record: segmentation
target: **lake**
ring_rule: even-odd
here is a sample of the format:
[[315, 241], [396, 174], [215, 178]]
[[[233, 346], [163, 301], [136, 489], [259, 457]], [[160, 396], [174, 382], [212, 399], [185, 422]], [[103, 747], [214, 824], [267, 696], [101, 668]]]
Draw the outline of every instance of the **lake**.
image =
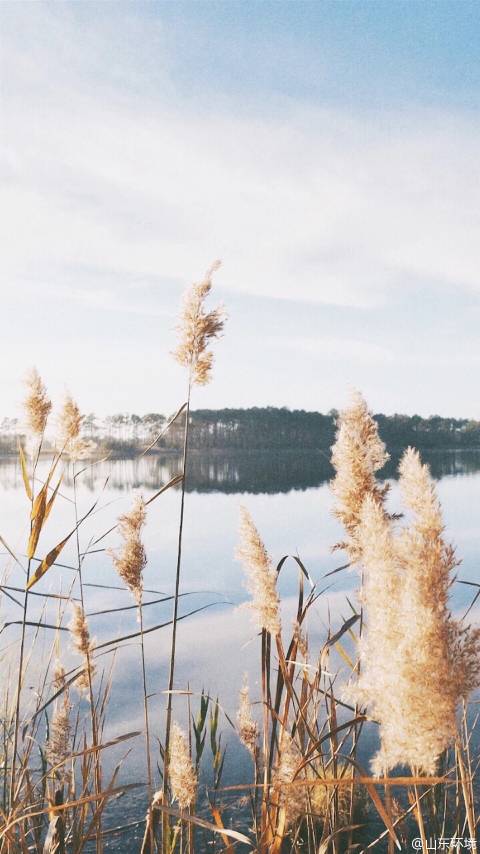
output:
[[[176, 688], [191, 690], [190, 703], [195, 712], [202, 688], [218, 699], [223, 709], [234, 719], [243, 674], [248, 672], [253, 700], [259, 696], [259, 641], [247, 610], [239, 606], [247, 600], [241, 567], [235, 558], [240, 505], [248, 507], [275, 563], [284, 555], [299, 555], [317, 588], [326, 590], [316, 603], [309, 622], [310, 645], [318, 651], [325, 639], [329, 623], [335, 631], [351, 613], [347, 598], [354, 600], [358, 577], [347, 569], [325, 579], [326, 574], [344, 562], [341, 553], [332, 554], [331, 547], [342, 535], [333, 515], [328, 481], [332, 473], [325, 453], [253, 453], [193, 455], [188, 473], [181, 592], [181, 615], [196, 612], [179, 623]], [[106, 615], [99, 612], [133, 604], [127, 591], [106, 588], [120, 585], [104, 547], [118, 545], [116, 533], [91, 546], [130, 505], [134, 489], [148, 499], [179, 470], [179, 458], [170, 454], [135, 459], [120, 459], [91, 465], [77, 478], [80, 516], [98, 500], [96, 509], [80, 529], [81, 552], [86, 552], [83, 568], [87, 611], [92, 632], [98, 643], [138, 631], [135, 608]], [[448, 538], [454, 542], [462, 562], [457, 575], [464, 581], [478, 581], [480, 482], [480, 451], [424, 453], [438, 484]], [[174, 586], [180, 494], [179, 488], [169, 489], [149, 506], [144, 540], [149, 560], [144, 577], [145, 603], [170, 595]], [[114, 666], [113, 685], [107, 719], [108, 737], [143, 728], [139, 696], [141, 675], [138, 642], [134, 640], [99, 658], [99, 668]], [[18, 463], [11, 458], [0, 461], [1, 535], [16, 555], [24, 554], [29, 524], [29, 508]], [[167, 627], [146, 635], [146, 648], [152, 734], [162, 736], [171, 630]], [[72, 471], [67, 469], [57, 502], [40, 541], [38, 553], [42, 556], [73, 528]], [[77, 592], [73, 537], [58, 562], [35, 588], [36, 592]], [[240, 782], [247, 777], [249, 756], [237, 742], [227, 721], [223, 718], [224, 741], [229, 744], [223, 782]], [[122, 767], [122, 779], [143, 779], [143, 747], [141, 738], [105, 753], [105, 765], [110, 768], [132, 747]], [[286, 624], [293, 619], [298, 570], [292, 559], [283, 566], [279, 584]], [[139, 791], [123, 799], [121, 809], [113, 808], [113, 823], [126, 823], [145, 815], [145, 794]], [[52, 641], [52, 631], [41, 630], [26, 678], [25, 695], [33, 691], [38, 662], [48, 654]], [[29, 600], [29, 618], [39, 620], [45, 600], [44, 622], [56, 622], [59, 602], [32, 595]], [[169, 600], [145, 606], [145, 628], [169, 621], [172, 605]], [[456, 582], [452, 589], [452, 608], [463, 614], [472, 599], [476, 589]], [[3, 583], [22, 588], [25, 578], [5, 551], [3, 555]], [[391, 483], [390, 508], [399, 510], [395, 459], [384, 472]], [[17, 604], [3, 596], [1, 621], [19, 620], [21, 613]], [[128, 851], [142, 828], [132, 828], [121, 842], [110, 841], [111, 850]], [[0, 648], [13, 647], [19, 627], [11, 624], [1, 634]], [[180, 693], [174, 700], [175, 717], [186, 723], [187, 697]], [[64, 639], [64, 657], [69, 666], [80, 662]], [[159, 754], [153, 739], [154, 765]], [[86, 715], [89, 707], [83, 700], [82, 711]], [[336, 666], [346, 668], [339, 657]]]

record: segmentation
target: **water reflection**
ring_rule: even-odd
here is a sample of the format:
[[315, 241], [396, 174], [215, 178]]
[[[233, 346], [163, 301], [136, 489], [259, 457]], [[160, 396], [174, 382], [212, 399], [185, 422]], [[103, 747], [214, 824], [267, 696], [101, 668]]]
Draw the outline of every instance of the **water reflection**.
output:
[[[344, 594], [354, 601], [357, 576], [346, 571], [324, 579], [324, 574], [339, 565], [339, 556], [330, 554], [330, 546], [342, 536], [332, 512], [332, 499], [327, 483], [333, 473], [327, 456], [323, 452], [273, 452], [191, 454], [187, 485], [188, 495], [185, 531], [181, 615], [206, 605], [211, 607], [184, 620], [179, 625], [176, 686], [190, 689], [193, 709], [203, 687], [219, 698], [232, 719], [244, 673], [248, 672], [253, 700], [260, 698], [258, 639], [247, 610], [235, 607], [246, 598], [241, 571], [233, 557], [237, 540], [239, 504], [248, 504], [275, 562], [284, 554], [299, 553], [320, 590], [329, 582], [332, 586], [316, 601], [308, 628], [313, 660], [317, 659], [329, 626], [336, 630], [349, 610]], [[132, 489], [141, 488], [147, 499], [180, 470], [180, 457], [175, 454], [161, 454], [140, 459], [118, 459], [88, 466], [77, 483], [81, 512], [85, 512], [101, 492], [98, 511], [81, 530], [82, 549], [111, 527], [119, 513], [128, 508]], [[454, 539], [463, 562], [459, 572], [463, 579], [478, 580], [478, 508], [480, 500], [480, 451], [427, 452], [423, 455], [437, 480], [449, 538]], [[139, 631], [129, 592], [107, 588], [119, 584], [107, 553], [93, 551], [84, 560], [85, 598], [92, 634], [98, 644]], [[145, 536], [148, 561], [145, 573], [145, 589], [171, 594], [175, 577], [179, 491], [168, 490], [151, 506]], [[109, 737], [142, 727], [138, 638], [132, 638], [115, 652], [103, 648], [97, 662], [100, 672], [116, 659], [106, 732]], [[168, 668], [170, 630], [166, 627], [145, 636], [152, 730], [155, 737], [164, 732], [165, 690]], [[25, 546], [25, 533], [22, 529], [28, 510], [20, 469], [15, 459], [0, 460], [0, 488], [4, 490], [1, 534], [9, 544]], [[78, 593], [75, 575], [67, 566], [76, 564], [73, 539], [62, 552], [62, 567], [54, 566], [38, 587], [38, 591]], [[223, 720], [222, 726], [228, 746], [224, 784], [242, 781], [250, 775], [248, 760]], [[72, 503], [58, 502], [40, 546], [47, 553], [72, 526]], [[290, 627], [294, 618], [297, 577], [293, 561], [286, 563], [279, 583], [283, 604], [283, 624]], [[120, 822], [118, 805], [112, 805], [111, 818], [113, 825], [138, 818], [145, 810], [145, 794], [142, 790], [122, 801]], [[171, 600], [159, 602], [156, 593], [146, 595], [145, 624], [148, 629], [171, 618]], [[30, 597], [29, 617], [56, 624], [58, 617], [58, 602], [36, 596]], [[122, 768], [123, 779], [143, 780], [143, 742], [138, 738]], [[461, 614], [468, 607], [474, 594], [469, 586], [453, 586], [453, 607]], [[5, 553], [1, 560], [9, 568], [8, 583], [22, 589], [25, 578]], [[53, 634], [44, 629], [36, 643], [39, 658], [48, 656]], [[185, 726], [187, 718], [187, 698], [180, 694], [174, 698], [174, 714]], [[9, 599], [2, 601], [1, 618], [17, 621], [19, 606]], [[78, 659], [64, 634], [62, 646], [66, 667], [78, 667]], [[18, 625], [6, 628], [0, 646], [14, 648]], [[395, 480], [399, 456], [393, 455], [382, 475]], [[401, 509], [397, 483], [393, 482], [390, 498], [392, 512]], [[104, 757], [105, 768], [112, 768], [123, 752], [116, 748]], [[112, 851], [135, 850], [133, 830], [131, 839], [124, 837]], [[32, 658], [26, 684], [35, 685], [37, 662]], [[332, 651], [332, 670], [345, 670], [344, 660]], [[72, 474], [68, 470], [61, 489], [69, 496]], [[480, 606], [478, 602], [468, 618], [477, 623]], [[82, 699], [79, 713], [88, 716], [88, 705]], [[364, 765], [372, 742], [364, 740]], [[103, 609], [131, 608], [102, 615]], [[114, 533], [103, 545], [115, 545]], [[63, 621], [66, 626], [70, 615], [67, 608]]]
[[[226, 453], [208, 451], [191, 453], [188, 466], [187, 491], [204, 493], [208, 492], [266, 494], [286, 493], [293, 490], [304, 490], [320, 486], [331, 479], [333, 472], [328, 453], [321, 450], [311, 451], [292, 450], [272, 452], [259, 451]], [[175, 453], [168, 453], [139, 458], [117, 459], [87, 464], [82, 477], [83, 486], [93, 492], [97, 489], [108, 475], [110, 487], [118, 491], [129, 491], [136, 488], [155, 489], [181, 472], [181, 456]], [[421, 457], [429, 464], [433, 477], [438, 480], [448, 476], [467, 476], [480, 471], [480, 450], [424, 451]], [[21, 484], [21, 472], [17, 460], [12, 458], [0, 458], [0, 485], [5, 489], [17, 489]], [[393, 453], [381, 473], [382, 478], [396, 479], [400, 453]], [[65, 476], [66, 485], [71, 486], [71, 469]]]

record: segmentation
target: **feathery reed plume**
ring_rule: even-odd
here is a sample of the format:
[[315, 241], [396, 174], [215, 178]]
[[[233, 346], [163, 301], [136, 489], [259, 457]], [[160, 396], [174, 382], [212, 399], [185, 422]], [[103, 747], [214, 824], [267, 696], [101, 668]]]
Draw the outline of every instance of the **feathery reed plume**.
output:
[[251, 711], [251, 704], [249, 694], [249, 688], [247, 675], [245, 674], [243, 685], [239, 694], [239, 706], [237, 714], [237, 720], [238, 732], [240, 739], [249, 752], [254, 756], [256, 752], [258, 736], [258, 723], [253, 719]]
[[78, 405], [70, 395], [66, 395], [58, 420], [58, 426], [59, 430], [58, 443], [62, 449], [64, 449], [73, 460], [77, 460], [87, 455], [92, 448], [94, 443], [85, 439], [80, 435], [84, 417], [81, 413]]
[[434, 773], [439, 756], [454, 739], [456, 732], [456, 712], [459, 701], [480, 683], [480, 632], [466, 629], [453, 619], [448, 607], [448, 595], [452, 570], [457, 564], [453, 548], [444, 541], [441, 508], [427, 466], [422, 465], [418, 452], [408, 448], [400, 464], [400, 486], [404, 501], [412, 516], [411, 524], [395, 535], [390, 521], [373, 495], [366, 497], [361, 511], [358, 538], [364, 572], [363, 602], [366, 613], [366, 629], [360, 641], [361, 672], [355, 697], [368, 705], [371, 714], [380, 724], [380, 749], [372, 761], [373, 772], [380, 775], [401, 764], [409, 765], [414, 772]]
[[417, 451], [408, 448], [400, 462], [400, 486], [405, 504], [413, 516], [411, 524], [401, 533], [398, 543], [399, 560], [404, 573], [402, 613], [405, 634], [402, 646], [404, 695], [402, 699], [403, 725], [397, 732], [396, 742], [404, 760], [412, 766], [433, 773], [441, 753], [454, 739], [456, 732], [456, 712], [459, 702], [480, 684], [480, 630], [470, 631], [452, 617], [448, 601], [452, 571], [458, 564], [454, 550], [443, 538], [444, 528], [440, 504], [427, 466], [423, 465]]
[[151, 803], [152, 797], [152, 775], [150, 751], [150, 731], [148, 709], [147, 678], [146, 673], [143, 614], [143, 571], [147, 562], [146, 553], [141, 537], [141, 532], [146, 520], [146, 513], [145, 504], [141, 495], [137, 495], [134, 499], [132, 508], [129, 512], [119, 517], [118, 524], [119, 531], [123, 541], [123, 546], [119, 553], [108, 550], [119, 575], [129, 588], [137, 603], [137, 611], [141, 634], [140, 638], [143, 691], [146, 754], [149, 809], [146, 828], [152, 851], [154, 847], [154, 835], [152, 809]]
[[[310, 786], [306, 789], [305, 802], [305, 812], [311, 812], [317, 818], [328, 819], [332, 803], [334, 791], [335, 792], [337, 817], [342, 827], [350, 822], [351, 796], [347, 786], [340, 786], [335, 790], [332, 785], [326, 786], [321, 784], [321, 780], [331, 781], [335, 778], [332, 768], [319, 767], [315, 762], [307, 765], [307, 780], [315, 780], [316, 785]], [[367, 802], [364, 791], [359, 786], [355, 786], [355, 795], [353, 811], [354, 818], [360, 818], [367, 807]], [[345, 763], [337, 763], [336, 779], [351, 779], [353, 784], [353, 770], [352, 766], [345, 767]]]
[[211, 290], [213, 273], [219, 268], [221, 262], [217, 261], [210, 268], [201, 282], [193, 285], [186, 293], [178, 331], [180, 335], [180, 341], [173, 355], [178, 362], [189, 370], [191, 384], [205, 385], [209, 382], [211, 370], [213, 365], [213, 354], [207, 350], [210, 341], [219, 337], [223, 331], [225, 320], [225, 313], [223, 307], [218, 307], [211, 311], [206, 311], [204, 305], [205, 300]]
[[187, 740], [182, 730], [174, 720], [172, 725], [170, 737], [169, 776], [172, 792], [173, 799], [178, 802], [180, 809], [186, 809], [190, 807], [196, 796], [197, 784], [197, 779], [190, 755]]
[[[47, 395], [46, 389], [36, 369], [32, 368], [25, 380], [27, 392], [23, 404], [27, 429], [29, 433], [27, 440], [27, 452], [33, 460], [33, 470], [32, 474], [34, 478], [39, 457], [45, 428], [52, 404]], [[14, 727], [10, 781], [10, 797], [12, 804], [15, 796], [18, 739], [20, 726], [20, 713], [22, 685], [24, 674], [24, 665], [26, 630], [29, 595], [28, 583], [30, 579], [31, 555], [28, 561], [26, 577], [27, 583], [23, 604], [23, 608], [17, 677], [17, 687], [15, 704]], [[28, 552], [32, 555], [36, 545], [41, 528], [41, 516], [34, 517], [35, 502], [29, 478], [24, 474], [24, 482], [32, 505], [30, 535]]]
[[90, 680], [94, 678], [96, 667], [92, 664], [91, 657], [93, 650], [93, 645], [84, 611], [80, 605], [73, 603], [73, 616], [69, 627], [72, 635], [75, 648], [85, 658], [85, 665], [86, 669], [76, 681], [75, 683], [80, 690], [89, 690]]
[[404, 620], [406, 616], [401, 611], [404, 579], [398, 560], [391, 522], [374, 496], [368, 493], [361, 508], [356, 536], [357, 546], [362, 555], [363, 583], [361, 598], [366, 616], [366, 624], [359, 640], [360, 674], [357, 684], [348, 692], [357, 703], [367, 705], [371, 716], [380, 723], [381, 750], [374, 759], [373, 766], [380, 773], [380, 767], [390, 768], [403, 760], [396, 736], [404, 710], [399, 705], [399, 693], [404, 689], [402, 652], [401, 648], [405, 630]]
[[350, 406], [340, 414], [335, 444], [333, 445], [331, 461], [336, 473], [331, 483], [331, 488], [337, 502], [333, 512], [343, 525], [347, 536], [345, 541], [337, 544], [335, 548], [345, 549], [352, 563], [359, 561], [360, 553], [357, 538], [357, 531], [362, 505], [366, 495], [370, 494], [379, 505], [383, 505], [388, 486], [379, 487], [374, 474], [382, 468], [388, 458], [385, 447], [378, 434], [378, 428], [361, 394], [354, 392]]
[[280, 605], [276, 584], [277, 580], [277, 575], [251, 516], [245, 507], [241, 507], [240, 544], [236, 553], [238, 559], [243, 563], [246, 574], [246, 586], [253, 599], [248, 606], [256, 613], [259, 627], [276, 636], [281, 632]]
[[298, 621], [296, 619], [293, 624], [293, 636], [298, 652], [303, 660], [303, 674], [306, 679], [309, 680], [309, 647], [308, 638]]
[[164, 802], [164, 795], [162, 790], [157, 790], [153, 795], [147, 811], [145, 828], [142, 845], [140, 850], [140, 854], [152, 854], [152, 852], [158, 850], [156, 846], [156, 832], [159, 822], [159, 812], [158, 808], [162, 806]]
[[[70, 735], [71, 731], [70, 726], [70, 706], [68, 690], [65, 687], [65, 671], [62, 665], [57, 661], [55, 666], [54, 675], [54, 685], [55, 691], [59, 691], [63, 689], [63, 694], [56, 701], [50, 729], [50, 734], [46, 750], [48, 759], [51, 765], [54, 766], [64, 761], [68, 755], [69, 751]], [[64, 780], [67, 777], [64, 763], [55, 772], [56, 777]]]
[[[210, 342], [219, 337], [223, 330], [225, 321], [225, 314], [222, 306], [207, 312], [204, 304], [212, 286], [212, 276], [221, 264], [217, 260], [207, 272], [202, 282], [193, 285], [185, 296], [179, 329], [180, 339], [178, 346], [173, 355], [180, 364], [188, 369], [188, 391], [185, 411], [182, 471], [182, 486], [178, 535], [177, 560], [173, 609], [167, 709], [164, 748], [163, 791], [165, 801], [167, 800], [169, 776], [170, 736], [172, 713], [172, 693], [174, 685], [179, 594], [180, 585], [185, 497], [189, 435], [191, 390], [193, 385], [204, 385], [209, 382], [213, 361], [213, 355], [207, 348]], [[163, 817], [163, 840], [167, 839], [169, 833], [168, 826], [168, 816]]]
[[[347, 786], [340, 786], [335, 790], [331, 783], [334, 778], [334, 769], [325, 766], [323, 760], [312, 759], [305, 767], [302, 753], [290, 735], [284, 730], [281, 734], [279, 761], [274, 773], [272, 783], [278, 794], [278, 804], [285, 810], [285, 824], [287, 828], [311, 813], [316, 819], [328, 820], [334, 795], [336, 800], [336, 816], [343, 827], [350, 822], [351, 797]], [[359, 818], [366, 805], [365, 796], [355, 786], [356, 800], [354, 815]], [[344, 763], [338, 763], [336, 770], [336, 778], [353, 779], [352, 766], [346, 767]], [[326, 781], [328, 785], [322, 785], [322, 780]]]
[[59, 419], [60, 436], [64, 443], [78, 438], [81, 429], [83, 417], [77, 404], [70, 395], [66, 395]]
[[296, 775], [301, 762], [301, 754], [294, 741], [287, 732], [283, 730], [281, 734], [279, 751], [280, 755], [277, 767], [273, 775], [272, 782], [278, 793], [278, 802], [285, 812], [285, 822], [287, 827], [291, 825], [304, 814], [306, 805], [306, 788], [300, 785], [296, 786], [288, 785], [306, 776], [303, 771], [300, 776]]
[[27, 376], [25, 381], [27, 392], [24, 402], [24, 408], [27, 426], [32, 433], [39, 436], [43, 434], [52, 405], [47, 393], [46, 388], [40, 376], [34, 367]]
[[123, 541], [123, 546], [119, 553], [108, 550], [117, 571], [132, 593], [139, 605], [141, 604], [143, 585], [143, 573], [147, 560], [144, 546], [141, 539], [141, 532], [146, 520], [146, 513], [144, 501], [142, 496], [136, 496], [131, 511], [119, 517], [118, 522], [119, 531]]

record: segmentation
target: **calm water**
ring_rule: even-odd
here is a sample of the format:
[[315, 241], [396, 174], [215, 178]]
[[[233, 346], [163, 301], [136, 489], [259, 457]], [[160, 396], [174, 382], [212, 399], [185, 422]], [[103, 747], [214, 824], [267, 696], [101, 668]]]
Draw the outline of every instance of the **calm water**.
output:
[[[312, 648], [320, 648], [330, 621], [336, 629], [350, 612], [345, 596], [355, 596], [356, 576], [346, 571], [324, 580], [323, 576], [342, 562], [342, 555], [332, 555], [330, 548], [342, 535], [331, 513], [332, 502], [327, 483], [332, 471], [324, 454], [249, 454], [232, 456], [193, 457], [188, 479], [182, 584], [181, 615], [204, 608], [180, 623], [176, 679], [176, 688], [191, 688], [193, 710], [202, 687], [218, 698], [225, 709], [233, 718], [243, 673], [249, 672], [252, 696], [258, 695], [258, 638], [246, 610], [237, 607], [246, 600], [241, 568], [234, 558], [240, 504], [248, 506], [275, 562], [287, 554], [299, 554], [319, 588], [329, 587], [319, 599], [308, 625]], [[178, 471], [178, 459], [166, 456], [102, 463], [89, 468], [78, 478], [78, 498], [81, 515], [98, 499], [96, 511], [81, 528], [81, 550], [88, 553], [84, 561], [86, 605], [92, 632], [98, 643], [138, 630], [135, 609], [106, 615], [95, 612], [133, 604], [127, 592], [102, 588], [119, 583], [104, 547], [118, 544], [114, 533], [94, 547], [89, 544], [109, 529], [117, 516], [129, 508], [133, 490], [140, 490], [147, 500]], [[461, 579], [478, 581], [480, 482], [480, 452], [456, 452], [425, 455], [438, 482], [448, 537], [453, 540], [463, 561], [458, 574]], [[146, 603], [173, 591], [180, 492], [172, 488], [150, 505], [145, 535], [148, 563], [145, 575]], [[140, 678], [138, 642], [131, 641], [114, 655], [109, 650], [98, 664], [115, 670], [107, 723], [108, 736], [143, 728], [139, 698]], [[1, 536], [18, 555], [24, 553], [28, 526], [28, 505], [17, 463], [8, 459], [0, 462]], [[162, 734], [170, 629], [164, 628], [147, 635], [148, 676], [153, 733]], [[74, 524], [71, 471], [66, 472], [60, 496], [40, 542], [39, 553], [44, 555]], [[76, 591], [75, 550], [69, 543], [59, 559], [65, 568], [53, 567], [35, 589], [40, 592]], [[229, 742], [224, 782], [237, 781], [248, 774], [248, 758], [230, 737], [231, 729], [224, 721], [225, 742]], [[286, 563], [280, 579], [286, 626], [292, 617], [297, 577], [294, 561]], [[142, 743], [138, 738], [130, 743], [132, 749], [123, 766], [123, 778], [142, 780]], [[144, 814], [144, 792], [123, 799], [120, 819], [122, 823]], [[171, 601], [145, 606], [146, 628], [169, 620]], [[454, 584], [452, 603], [459, 614], [467, 608], [475, 588]], [[7, 554], [2, 554], [3, 576], [12, 587], [25, 583]], [[4, 596], [0, 620], [19, 620], [20, 608]], [[394, 460], [385, 475], [392, 479], [391, 508], [399, 509]], [[0, 636], [1, 649], [15, 643], [19, 627], [11, 625]], [[43, 629], [36, 650], [45, 656], [50, 648], [53, 632]], [[175, 697], [175, 716], [184, 721], [188, 710], [186, 696]], [[44, 599], [32, 595], [29, 616], [39, 618]], [[108, 766], [126, 753], [125, 746], [109, 751]], [[33, 659], [26, 682], [32, 691], [38, 659]], [[57, 609], [50, 604], [45, 608], [44, 621], [56, 621]], [[66, 640], [63, 649], [68, 665], [78, 663]], [[116, 844], [115, 851], [128, 851], [132, 837]]]

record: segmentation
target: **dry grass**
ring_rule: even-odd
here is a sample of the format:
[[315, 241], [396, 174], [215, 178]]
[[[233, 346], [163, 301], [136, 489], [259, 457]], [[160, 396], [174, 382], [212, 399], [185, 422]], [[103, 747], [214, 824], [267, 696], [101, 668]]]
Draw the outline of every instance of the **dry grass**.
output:
[[[206, 346], [223, 330], [223, 313], [206, 310], [204, 303], [210, 291], [213, 268], [185, 300], [177, 358], [187, 370], [187, 399], [165, 429], [184, 416], [183, 472], [145, 502], [139, 496], [112, 528], [81, 541], [86, 521], [95, 515], [98, 498], [86, 514], [79, 516], [76, 486], [84, 471], [75, 464], [82, 437], [82, 416], [72, 398], [66, 399], [60, 418], [60, 444], [42, 481], [38, 473], [39, 454], [51, 406], [44, 384], [36, 372], [29, 379], [26, 411], [36, 444], [30, 456], [21, 448], [20, 463], [28, 504], [26, 558], [10, 550], [10, 560], [26, 573], [23, 593], [3, 582], [0, 595], [13, 598], [20, 615], [15, 641], [2, 629], [0, 853], [102, 851], [116, 840], [120, 852], [124, 830], [105, 822], [105, 811], [119, 796], [137, 788], [143, 800], [136, 824], [142, 830], [138, 851], [165, 854], [215, 851], [299, 852], [390, 851], [420, 837], [426, 854], [429, 836], [475, 838], [479, 821], [475, 784], [478, 764], [474, 748], [475, 718], [468, 709], [469, 694], [479, 683], [479, 634], [454, 620], [448, 606], [456, 555], [444, 539], [441, 510], [430, 475], [415, 452], [408, 451], [401, 464], [401, 487], [409, 518], [389, 515], [385, 508], [386, 487], [376, 479], [387, 454], [366, 403], [357, 395], [340, 419], [333, 459], [337, 474], [332, 485], [336, 514], [346, 530], [341, 546], [358, 572], [362, 608], [329, 629], [320, 646], [309, 641], [309, 630], [316, 625], [315, 604], [321, 595], [298, 557], [273, 561], [247, 509], [242, 511], [239, 551], [258, 626], [258, 696], [239, 684], [239, 709], [228, 714], [213, 697], [174, 683], [184, 524], [190, 397], [192, 387], [210, 379], [212, 360]], [[167, 692], [167, 715], [163, 733], [149, 713], [148, 662], [144, 641], [143, 574], [147, 560], [142, 538], [150, 504], [179, 482], [181, 489], [172, 619], [146, 631], [171, 630], [169, 668], [156, 692]], [[84, 598], [83, 564], [87, 553], [91, 560], [117, 531], [122, 546], [109, 552], [122, 582], [133, 595], [140, 631], [111, 638], [99, 644], [91, 638]], [[117, 648], [140, 641], [142, 686], [137, 703], [143, 710], [143, 731], [125, 732], [107, 741], [105, 726]], [[107, 777], [103, 755], [144, 735], [146, 780], [121, 781], [122, 759]], [[30, 618], [30, 601], [46, 572], [54, 580], [66, 544], [74, 542], [76, 557], [70, 589], [38, 594], [46, 601], [40, 618]], [[251, 778], [226, 787], [223, 783], [225, 752], [222, 725], [238, 737], [237, 750], [247, 750]], [[42, 546], [43, 531], [60, 501], [68, 502], [74, 514], [73, 526], [45, 556]], [[282, 624], [277, 579], [292, 568], [299, 577], [294, 624]], [[366, 726], [378, 733], [380, 748], [369, 773], [358, 760]], [[184, 733], [173, 719], [173, 692], [185, 703], [190, 727]], [[73, 490], [68, 494], [62, 477], [67, 466], [72, 466]], [[44, 614], [53, 600], [58, 608], [55, 621], [49, 624]], [[72, 670], [60, 663], [72, 648], [77, 655]], [[210, 778], [207, 795], [201, 781]]]

